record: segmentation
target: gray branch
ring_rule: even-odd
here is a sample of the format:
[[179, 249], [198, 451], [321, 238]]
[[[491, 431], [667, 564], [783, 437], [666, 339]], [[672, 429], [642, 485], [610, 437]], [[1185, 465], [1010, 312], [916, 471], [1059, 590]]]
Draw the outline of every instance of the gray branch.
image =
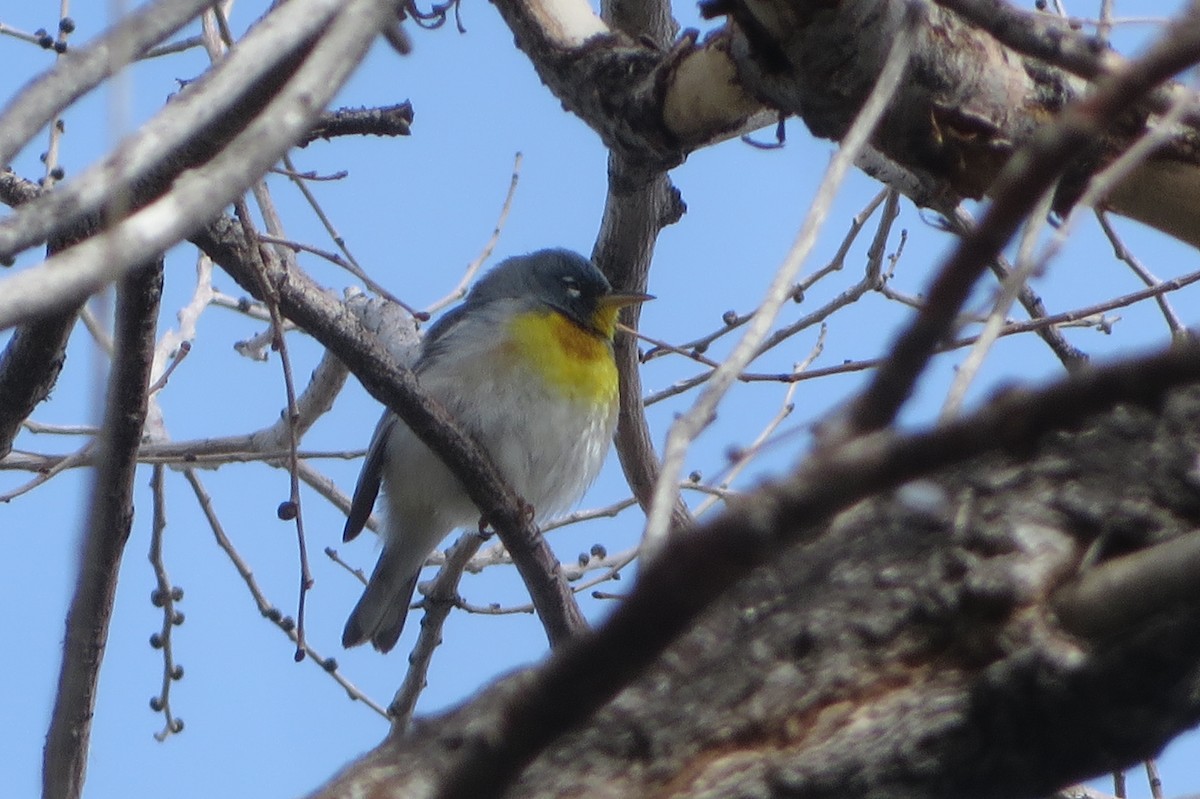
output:
[[99, 446], [102, 455], [98, 462], [79, 559], [75, 590], [67, 615], [63, 658], [43, 763], [43, 799], [77, 799], [82, 793], [100, 667], [105, 649], [121, 559], [133, 519], [133, 484], [146, 410], [162, 281], [162, 261], [134, 270], [120, 284], [117, 298], [115, 352]]

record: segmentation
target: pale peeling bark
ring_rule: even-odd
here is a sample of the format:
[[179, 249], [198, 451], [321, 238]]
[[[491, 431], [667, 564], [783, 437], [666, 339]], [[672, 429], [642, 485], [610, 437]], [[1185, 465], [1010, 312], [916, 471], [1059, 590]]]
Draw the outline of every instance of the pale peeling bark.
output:
[[[1089, 83], [1064, 70], [1006, 48], [985, 30], [968, 23], [955, 12], [930, 3], [906, 81], [875, 136], [874, 144], [886, 157], [963, 197], [984, 197], [1012, 155], [1069, 104], [1083, 99]], [[842, 0], [833, 4], [778, 0], [732, 0], [727, 5], [740, 77], [753, 93], [782, 110], [800, 115], [815, 135], [838, 139], [845, 132], [875, 81], [879, 68], [902, 22], [905, 4], [896, 0]], [[1176, 123], [1160, 153], [1117, 185], [1110, 197], [1111, 208], [1194, 244], [1200, 244], [1200, 173], [1196, 131]], [[1063, 212], [1077, 197], [1087, 179], [1162, 120], [1146, 106], [1131, 102], [1126, 116], [1066, 166], [1056, 205]], [[1059, 36], [1074, 35], [1047, 15], [1034, 20], [1030, 14], [1027, 23]]]
[[[1200, 604], [1190, 589], [1159, 598], [1151, 613], [1102, 615], [1105, 623], [1088, 622], [1086, 639], [1064, 629], [1055, 610], [1075, 611], [1071, 592], [1058, 591], [1108, 562], [1126, 567], [1134, 553], [1168, 540], [1181, 542], [1170, 559], [1194, 579], [1200, 509], [1200, 390], [1176, 390], [1159, 410], [1120, 406], [1078, 433], [1049, 434], [1024, 456], [987, 456], [859, 504], [727, 593], [642, 675], [575, 731], [550, 744], [504, 795], [514, 797], [947, 797], [1043, 796], [1072, 781], [1150, 756], [1171, 737], [1200, 719]], [[417, 724], [407, 736], [390, 739], [314, 795], [318, 797], [433, 797], [440, 779], [488, 749], [503, 706], [539, 681], [536, 669], [507, 679], [453, 712]], [[1135, 607], [1145, 574], [1137, 581], [1099, 583], [1113, 607]], [[761, 498], [750, 497], [740, 508], [749, 520]]]
[[738, 80], [730, 54], [728, 37], [719, 34], [698, 45], [694, 31], [686, 33], [670, 50], [612, 29], [591, 11], [586, 0], [498, 0], [496, 6], [514, 33], [517, 44], [531, 60], [544, 84], [573, 112], [593, 128], [610, 148], [625, 158], [658, 169], [680, 164], [689, 152], [772, 123], [777, 115], [753, 97]]
[[[978, 197], [984, 193], [1017, 143], [1029, 139], [1054, 111], [1082, 93], [1085, 83], [1058, 70], [1034, 67], [982, 31], [967, 24], [952, 12], [927, 4], [906, 79], [875, 135], [875, 145], [890, 158], [909, 167], [927, 172], [951, 184], [960, 195]], [[848, 0], [813, 10], [817, 4], [747, 0], [731, 8], [735, 55], [744, 80], [778, 107], [800, 115], [815, 135], [838, 140], [845, 133], [875, 82], [890, 46], [903, 24], [905, 4], [891, 0]]]
[[[599, 18], [588, 19], [574, 0], [528, 3], [498, 0], [497, 6], [548, 87], [616, 151], [628, 157], [668, 168], [684, 160], [690, 152], [770, 122], [779, 115], [798, 115], [816, 136], [840, 140], [873, 85], [910, 4], [897, 0], [720, 0], [707, 4], [707, 13], [727, 15], [728, 23], [701, 42], [687, 32], [667, 51], [596, 26]], [[878, 155], [867, 169], [920, 203], [945, 211], [960, 199], [985, 197], [1010, 157], [1065, 107], [1085, 96], [1089, 81], [1057, 66], [1015, 51], [948, 8], [926, 2], [919, 7], [925, 16], [907, 79], [872, 141]], [[1200, 141], [1191, 126], [1176, 124], [1154, 158], [1116, 185], [1107, 199], [1110, 208], [1194, 244], [1200, 244]], [[1058, 196], [1058, 211], [1069, 209], [1089, 177], [1162, 119], [1147, 106], [1131, 102], [1127, 117], [1068, 164]], [[1089, 41], [1048, 15], [1018, 14], [1006, 20], [1051, 51], [1068, 53], [1060, 60], [1078, 70]], [[1095, 45], [1098, 78], [1125, 63]], [[1056, 43], [1071, 36], [1074, 51]]]

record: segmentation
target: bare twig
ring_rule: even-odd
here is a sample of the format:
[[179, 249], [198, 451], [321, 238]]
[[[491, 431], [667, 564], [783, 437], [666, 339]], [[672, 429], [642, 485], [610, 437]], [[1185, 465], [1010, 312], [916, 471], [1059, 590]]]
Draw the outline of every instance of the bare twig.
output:
[[290, 173], [292, 182], [314, 212], [331, 239], [344, 255], [344, 259], [332, 253], [301, 245], [288, 243], [290, 247], [306, 249], [324, 257], [349, 272], [363, 282], [371, 291], [394, 302], [416, 318], [421, 320], [428, 319], [427, 315], [413, 308], [373, 279], [362, 267], [351, 252], [345, 239], [339, 232], [304, 179], [296, 171], [290, 156], [285, 154], [283, 161]]
[[[846, 257], [867, 222], [888, 195], [888, 190], [883, 190], [852, 218], [849, 228], [833, 258], [825, 265], [813, 273], [800, 279], [792, 288], [791, 296], [798, 300], [806, 295], [809, 290], [824, 278], [843, 269]], [[708, 350], [714, 342], [744, 325], [753, 317], [754, 313], [739, 314], [731, 310], [723, 314], [722, 327], [704, 336], [685, 343], [664, 348], [652, 348], [645, 353], [642, 359], [645, 363], [670, 352], [702, 354]]]
[[[95, 442], [89, 442], [77, 452], [67, 456], [57, 456], [57, 460], [48, 463], [44, 461], [34, 467], [38, 473], [24, 484], [0, 495], [0, 503], [6, 503], [44, 484], [63, 471], [85, 465], [90, 465], [93, 461], [92, 456], [95, 450]], [[15, 453], [11, 453], [0, 462], [9, 461]]]
[[1160, 777], [1156, 761], [1153, 759], [1148, 759], [1144, 764], [1151, 793], [1152, 799], [1163, 799], [1162, 781]]
[[[1107, 213], [1101, 209], [1096, 209], [1096, 218], [1114, 250], [1114, 257], [1128, 265], [1138, 278], [1149, 287], [1161, 285], [1161, 281], [1148, 269], [1141, 262], [1126, 246], [1112, 226]], [[1165, 294], [1158, 294], [1155, 299], [1173, 336], [1187, 335], [1186, 327], [1180, 319]]]
[[386, 710], [361, 691], [338, 670], [336, 659], [323, 657], [306, 641], [301, 643], [296, 634], [295, 623], [290, 617], [284, 615], [267, 599], [248, 564], [241, 557], [226, 534], [213, 507], [212, 499], [194, 470], [186, 469], [184, 475], [192, 489], [219, 546], [232, 563], [244, 582], [261, 614], [288, 637], [297, 647], [302, 646], [308, 660], [329, 674], [347, 693], [351, 700], [363, 702], [382, 717], [387, 718]]
[[[1036, 334], [1043, 340], [1067, 370], [1075, 369], [1087, 363], [1088, 357], [1083, 351], [1069, 343], [1057, 327], [1049, 325], [1035, 328]], [[1043, 301], [1026, 282], [1020, 288], [1018, 299], [1031, 318], [1036, 320], [1046, 316], [1047, 312]], [[947, 217], [947, 222], [951, 229], [961, 236], [975, 227], [975, 221], [961, 205], [955, 208], [952, 216]], [[989, 264], [989, 268], [997, 278], [1004, 282], [1012, 272], [1013, 268], [1002, 255], [998, 254]]]
[[[720, 482], [709, 486], [724, 491], [729, 489], [736, 478], [753, 460], [755, 456], [761, 452], [779, 426], [789, 417], [794, 409], [793, 400], [798, 383], [793, 380], [785, 392], [780, 408], [748, 446], [736, 450], [731, 466], [720, 477]], [[827, 326], [823, 323], [816, 343], [806, 358], [794, 366], [793, 373], [802, 373], [813, 363], [823, 350], [827, 331]], [[693, 514], [697, 517], [703, 516], [706, 511], [723, 498], [719, 495], [712, 495], [694, 509]]]
[[384, 107], [351, 109], [343, 108], [328, 112], [322, 115], [316, 125], [298, 142], [298, 146], [304, 147], [319, 138], [328, 139], [340, 136], [361, 136], [370, 135], [391, 137], [411, 135], [410, 127], [413, 121], [413, 110], [411, 104], [407, 101]]
[[[279, 352], [286, 399], [286, 420], [289, 482], [289, 500], [280, 506], [278, 514], [281, 519], [295, 521], [300, 571], [296, 624], [297, 648], [294, 655], [297, 662], [305, 657], [305, 611], [307, 594], [313, 583], [308, 558], [299, 485], [298, 461], [299, 433], [296, 426], [298, 412], [289, 351], [284, 334], [284, 321], [279, 309], [278, 294], [267, 277], [264, 261], [269, 256], [259, 247], [251, 247], [252, 267], [256, 270], [262, 296], [271, 314], [272, 348]], [[273, 233], [283, 233], [266, 189], [260, 181], [254, 188], [260, 207]], [[240, 200], [235, 203], [235, 210], [247, 241], [255, 241], [258, 237], [244, 201]]]
[[446, 560], [428, 589], [421, 603], [425, 610], [416, 644], [409, 656], [409, 668], [388, 709], [389, 714], [392, 718], [392, 733], [397, 734], [405, 730], [410, 722], [418, 698], [426, 685], [433, 654], [442, 639], [442, 630], [449, 613], [458, 603], [458, 585], [466, 564], [480, 548], [483, 539], [476, 531], [462, 534], [447, 554]]
[[162, 608], [163, 619], [159, 632], [152, 635], [150, 641], [152, 647], [163, 650], [163, 672], [159, 693], [150, 700], [151, 709], [164, 715], [164, 727], [154, 737], [161, 742], [171, 735], [183, 731], [183, 720], [174, 715], [170, 700], [171, 684], [183, 677], [183, 667], [175, 663], [172, 642], [174, 628], [183, 623], [184, 615], [176, 610], [174, 605], [184, 597], [182, 589], [172, 584], [166, 570], [162, 552], [162, 541], [167, 522], [165, 513], [164, 468], [160, 465], [152, 469], [153, 519], [149, 558], [155, 575], [156, 585], [151, 598], [153, 604]]
[[939, 417], [946, 420], [958, 413], [965, 398], [968, 389], [982, 367], [987, 355], [1003, 331], [1010, 309], [1029, 279], [1043, 267], [1042, 260], [1035, 258], [1033, 251], [1039, 235], [1047, 223], [1053, 200], [1052, 193], [1047, 191], [1027, 221], [1019, 241], [1016, 268], [1010, 272], [1002, 282], [999, 292], [981, 330], [966, 357], [961, 363], [949, 388]]
[[426, 319], [431, 315], [466, 296], [468, 287], [478, 272], [491, 256], [498, 241], [512, 206], [518, 184], [523, 157], [519, 151], [514, 157], [514, 162], [509, 186], [493, 231], [479, 254], [467, 267], [458, 284], [445, 296], [425, 308]]
[[360, 568], [354, 567], [347, 563], [333, 547], [325, 547], [324, 552], [329, 559], [344, 569], [352, 575], [364, 586], [368, 584], [368, 579], [364, 571]]

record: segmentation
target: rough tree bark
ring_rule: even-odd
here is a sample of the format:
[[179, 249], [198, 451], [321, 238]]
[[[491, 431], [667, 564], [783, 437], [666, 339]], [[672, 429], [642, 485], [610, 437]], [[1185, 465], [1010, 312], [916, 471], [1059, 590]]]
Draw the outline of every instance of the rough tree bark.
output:
[[[946, 186], [959, 197], [984, 197], [1012, 155], [1062, 109], [1085, 95], [1088, 83], [1061, 66], [1008, 49], [989, 32], [942, 5], [924, 5], [926, 16], [905, 84], [876, 133], [875, 144], [886, 157], [926, 179], [926, 184]], [[731, 0], [714, 6], [731, 17], [732, 51], [742, 81], [757, 96], [778, 109], [800, 115], [815, 135], [839, 139], [874, 83], [886, 52], [903, 22], [906, 4], [895, 0], [847, 0], [826, 4], [772, 0]], [[1195, 223], [1200, 176], [1195, 129], [1175, 123], [1159, 153], [1116, 184], [1108, 199], [1112, 208], [1193, 244], [1200, 244]], [[1132, 96], [1121, 118], [1073, 154], [1058, 189], [1057, 207], [1062, 212], [1077, 198], [1086, 180], [1163, 120], [1152, 102]], [[1189, 9], [1167, 30], [1162, 42], [1178, 52], [1184, 64], [1193, 62], [1200, 30], [1194, 9]], [[1035, 39], [1056, 44], [1073, 35], [1066, 23], [1049, 14], [1010, 14], [1005, 19], [1036, 32]], [[1093, 39], [1089, 49], [1099, 55], [1106, 47]], [[1092, 76], [1121, 70], [1118, 61]], [[948, 5], [984, 5], [944, 2]]]
[[[1086, 624], [1062, 588], [1118, 564], [1125, 568], [1170, 539], [1178, 549], [1168, 557], [1195, 573], [1200, 515], [1200, 389], [1177, 390], [1156, 407], [1119, 406], [1077, 432], [1044, 434], [1023, 453], [988, 455], [901, 486], [849, 509], [728, 592], [643, 674], [576, 731], [557, 740], [529, 766], [505, 796], [670, 797], [1003, 797], [1047, 793], [1074, 780], [1145, 758], [1200, 717], [1200, 603], [1189, 589], [1147, 611], [1122, 617], [1121, 608], [1136, 607], [1141, 590], [1119, 580], [1108, 584], [1101, 610]], [[415, 797], [435, 795], [434, 786], [471, 757], [487, 750], [506, 706], [540, 678], [534, 671], [510, 677], [459, 708], [387, 741], [313, 797]], [[730, 513], [753, 518], [762, 497], [749, 497]]]

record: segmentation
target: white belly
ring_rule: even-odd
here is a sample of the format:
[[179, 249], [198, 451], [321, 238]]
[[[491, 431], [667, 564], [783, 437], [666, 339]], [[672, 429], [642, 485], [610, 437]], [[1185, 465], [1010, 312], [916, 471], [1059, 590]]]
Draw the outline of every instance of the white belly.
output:
[[[530, 370], [499, 365], [495, 357], [482, 352], [421, 373], [421, 386], [439, 401], [486, 449], [505, 480], [533, 509], [539, 522], [570, 508], [596, 478], [609, 448], [616, 421], [616, 407], [568, 398]], [[429, 548], [453, 528], [474, 527], [481, 515], [460, 484], [440, 460], [402, 423], [396, 425], [388, 443], [388, 461], [384, 474], [389, 533], [436, 535]], [[472, 387], [466, 396], [464, 386]]]

